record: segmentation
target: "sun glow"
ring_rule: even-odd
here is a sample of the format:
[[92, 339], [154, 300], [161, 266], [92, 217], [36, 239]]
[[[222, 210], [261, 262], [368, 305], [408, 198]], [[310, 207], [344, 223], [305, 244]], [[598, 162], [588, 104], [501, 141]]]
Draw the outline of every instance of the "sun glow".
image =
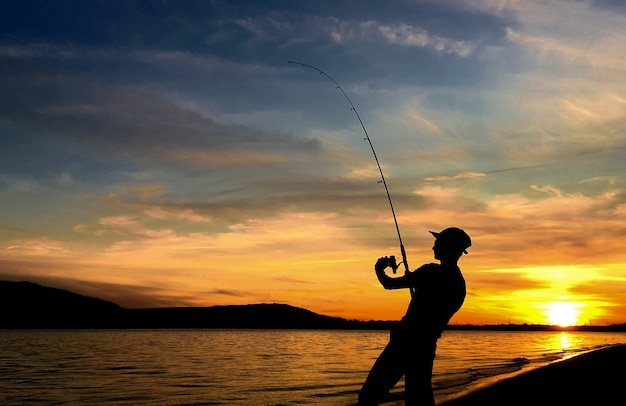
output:
[[580, 305], [578, 303], [559, 301], [549, 303], [546, 307], [546, 315], [548, 320], [551, 324], [563, 327], [576, 325], [578, 321], [580, 313], [579, 309]]

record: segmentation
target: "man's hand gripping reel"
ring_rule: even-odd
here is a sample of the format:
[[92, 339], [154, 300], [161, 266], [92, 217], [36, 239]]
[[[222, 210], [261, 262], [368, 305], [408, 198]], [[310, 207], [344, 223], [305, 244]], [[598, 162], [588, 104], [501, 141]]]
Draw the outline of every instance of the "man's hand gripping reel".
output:
[[381, 264], [383, 269], [389, 267], [391, 268], [394, 274], [395, 274], [400, 265], [397, 262], [396, 257], [392, 255], [393, 256], [384, 257], [379, 260]]
[[[409, 269], [406, 252], [403, 244], [401, 242], [400, 246], [402, 258], [402, 260], [401, 264], [403, 264], [405, 269], [405, 274], [409, 273]], [[392, 268], [393, 273], [396, 274], [396, 272], [400, 265], [398, 264], [397, 264], [395, 256], [390, 256], [389, 259], [390, 259], [390, 263], [388, 266]]]

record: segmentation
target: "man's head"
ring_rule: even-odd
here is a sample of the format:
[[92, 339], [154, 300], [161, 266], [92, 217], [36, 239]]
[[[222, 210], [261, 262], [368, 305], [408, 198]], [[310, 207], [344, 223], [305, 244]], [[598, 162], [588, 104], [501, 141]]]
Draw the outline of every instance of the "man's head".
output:
[[463, 230], [455, 227], [449, 227], [440, 232], [429, 231], [436, 238], [434, 250], [435, 250], [436, 257], [443, 252], [445, 252], [446, 256], [451, 255], [460, 257], [462, 253], [468, 254], [467, 253], [466, 249], [472, 245], [470, 236]]

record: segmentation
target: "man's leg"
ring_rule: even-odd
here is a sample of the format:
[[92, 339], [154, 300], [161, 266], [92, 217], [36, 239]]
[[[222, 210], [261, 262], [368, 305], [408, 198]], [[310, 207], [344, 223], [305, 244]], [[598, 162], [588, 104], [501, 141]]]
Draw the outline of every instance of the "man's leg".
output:
[[392, 340], [391, 340], [376, 361], [373, 366], [359, 394], [358, 405], [362, 406], [369, 405], [377, 405], [399, 380], [404, 373], [404, 368], [402, 352], [397, 347]]
[[429, 351], [429, 349], [420, 348], [418, 352], [414, 354], [410, 357], [410, 361], [405, 374], [405, 405], [410, 406], [416, 405], [423, 406], [435, 406], [432, 388], [432, 372], [435, 354], [435, 350]]

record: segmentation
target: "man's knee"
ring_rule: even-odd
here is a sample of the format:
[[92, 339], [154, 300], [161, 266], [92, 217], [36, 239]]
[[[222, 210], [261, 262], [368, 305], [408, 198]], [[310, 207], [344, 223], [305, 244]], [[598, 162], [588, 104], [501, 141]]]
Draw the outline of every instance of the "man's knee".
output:
[[358, 401], [358, 406], [374, 406], [378, 405], [378, 402], [374, 400], [369, 396], [367, 395], [362, 392], [359, 394]]
[[358, 405], [363, 406], [378, 405], [382, 398], [391, 388], [388, 383], [380, 379], [371, 379], [374, 377], [370, 375], [362, 387], [359, 393], [358, 400]]
[[434, 397], [431, 382], [431, 376], [421, 376], [417, 377], [413, 376], [405, 377], [405, 404], [407, 405], [434, 406]]

